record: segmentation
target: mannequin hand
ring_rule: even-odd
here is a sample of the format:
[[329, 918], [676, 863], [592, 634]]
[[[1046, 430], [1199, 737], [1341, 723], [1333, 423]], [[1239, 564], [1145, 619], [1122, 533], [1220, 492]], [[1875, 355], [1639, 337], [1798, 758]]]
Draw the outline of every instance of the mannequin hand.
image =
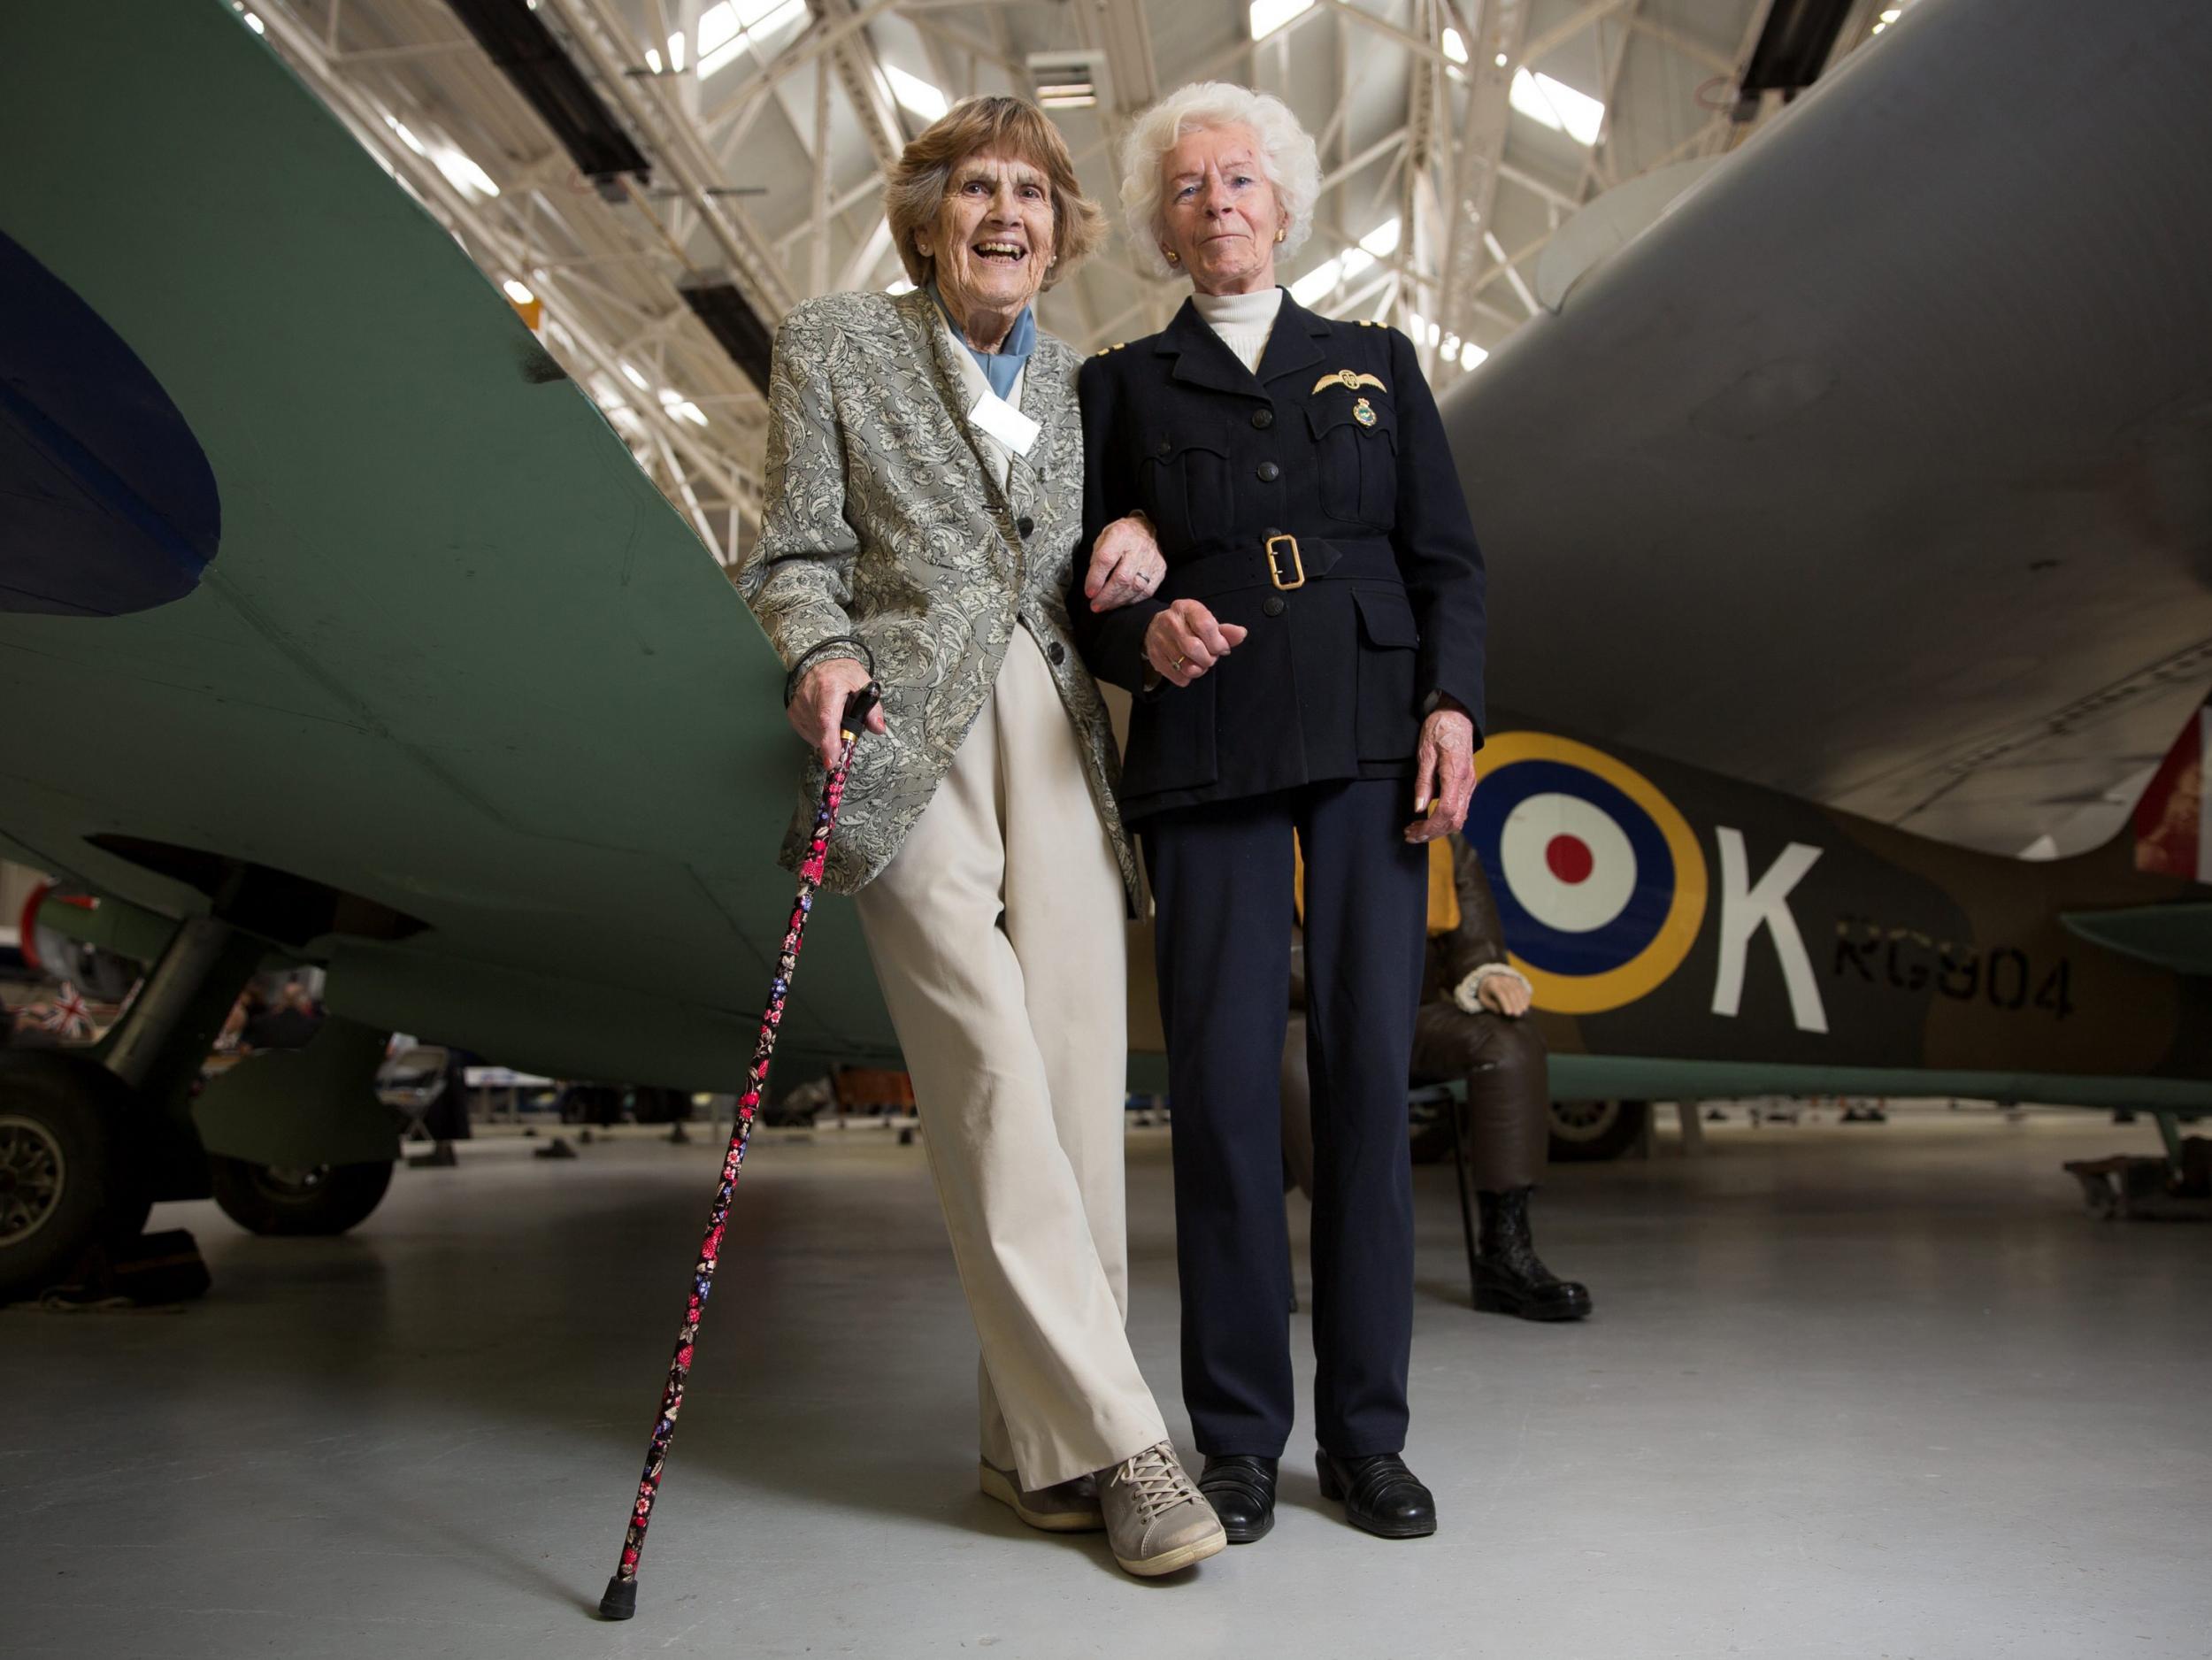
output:
[[1509, 1018], [1518, 1018], [1527, 1012], [1532, 1002], [1530, 989], [1523, 980], [1512, 974], [1496, 973], [1485, 976], [1477, 988], [1477, 999], [1493, 1011]]

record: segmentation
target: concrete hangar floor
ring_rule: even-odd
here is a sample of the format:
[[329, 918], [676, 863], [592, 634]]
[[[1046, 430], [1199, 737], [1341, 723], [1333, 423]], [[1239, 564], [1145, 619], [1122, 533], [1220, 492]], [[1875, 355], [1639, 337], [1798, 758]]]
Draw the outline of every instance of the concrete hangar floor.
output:
[[[1097, 1538], [1034, 1534], [973, 1488], [972, 1337], [919, 1149], [875, 1129], [757, 1137], [646, 1561], [640, 1618], [613, 1627], [590, 1615], [612, 1561], [718, 1153], [633, 1129], [557, 1163], [495, 1130], [465, 1146], [457, 1170], [400, 1170], [389, 1201], [352, 1236], [322, 1241], [249, 1237], [205, 1203], [161, 1207], [152, 1224], [198, 1233], [218, 1289], [181, 1312], [0, 1315], [0, 1653], [33, 1656], [596, 1656], [626, 1655], [1565, 1656], [2178, 1656], [2207, 1654], [2212, 1325], [2175, 1312], [2200, 1307], [2212, 1230], [2093, 1220], [2060, 1161], [2151, 1148], [2152, 1134], [2086, 1115], [1924, 1115], [1877, 1126], [1712, 1126], [1707, 1157], [1555, 1168], [1544, 1197], [1543, 1246], [1598, 1295], [1588, 1324], [1548, 1328], [1470, 1311], [1448, 1165], [1421, 1168], [1412, 1463], [1437, 1490], [1443, 1526], [1432, 1540], [1385, 1544], [1343, 1525], [1294, 1441], [1274, 1534], [1163, 1583], [1120, 1573]], [[1135, 1129], [1130, 1149], [1136, 1349], [1181, 1441], [1167, 1132]]]

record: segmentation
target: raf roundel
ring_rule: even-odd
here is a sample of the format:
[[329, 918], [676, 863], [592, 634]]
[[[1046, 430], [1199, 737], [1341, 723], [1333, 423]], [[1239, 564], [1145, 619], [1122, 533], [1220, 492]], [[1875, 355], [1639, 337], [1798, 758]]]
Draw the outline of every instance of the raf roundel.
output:
[[1708, 889], [1707, 865], [1695, 836], [1674, 805], [1643, 775], [1595, 749], [1564, 739], [1523, 731], [1488, 740], [1464, 832], [1493, 880], [1510, 962], [1531, 980], [1539, 1008], [1574, 1014], [1599, 1013], [1635, 1001], [1662, 984], [1685, 958], [1703, 919]]

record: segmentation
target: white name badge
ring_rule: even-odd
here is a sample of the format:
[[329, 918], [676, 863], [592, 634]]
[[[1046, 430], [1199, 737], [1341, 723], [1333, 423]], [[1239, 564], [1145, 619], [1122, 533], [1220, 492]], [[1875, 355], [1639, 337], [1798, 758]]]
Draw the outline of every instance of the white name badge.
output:
[[971, 422], [1018, 455], [1025, 457], [1041, 432], [1041, 424], [1025, 416], [1017, 408], [991, 392], [985, 392], [967, 416]]

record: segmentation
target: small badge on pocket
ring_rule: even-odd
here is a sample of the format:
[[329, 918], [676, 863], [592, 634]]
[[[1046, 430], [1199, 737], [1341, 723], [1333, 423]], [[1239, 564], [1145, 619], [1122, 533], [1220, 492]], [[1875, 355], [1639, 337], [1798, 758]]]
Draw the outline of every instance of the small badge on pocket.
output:
[[1376, 412], [1367, 399], [1363, 396], [1356, 401], [1353, 411], [1354, 419], [1363, 427], [1371, 427], [1376, 423], [1377, 418]]

